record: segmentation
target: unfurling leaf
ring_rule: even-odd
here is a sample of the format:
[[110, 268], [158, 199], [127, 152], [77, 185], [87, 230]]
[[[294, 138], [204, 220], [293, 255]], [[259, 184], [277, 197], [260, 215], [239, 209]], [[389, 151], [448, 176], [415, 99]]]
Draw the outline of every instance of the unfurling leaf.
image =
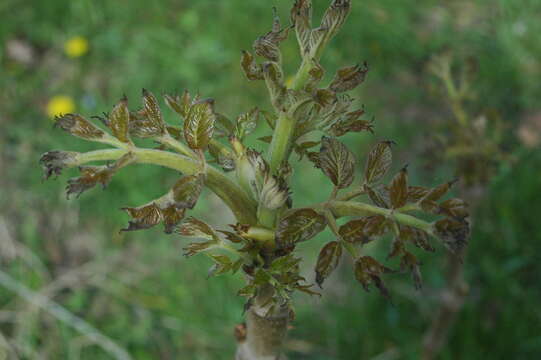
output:
[[391, 141], [382, 141], [372, 148], [368, 155], [365, 168], [365, 183], [369, 185], [379, 182], [387, 172], [391, 166], [392, 160], [392, 156], [391, 145], [394, 143]]
[[69, 167], [74, 166], [76, 163], [77, 152], [55, 151], [49, 151], [42, 155], [39, 161], [44, 171], [44, 179], [48, 179], [53, 174], [56, 176], [60, 175], [63, 169]]
[[208, 240], [210, 241], [200, 242], [195, 242], [191, 243], [182, 250], [184, 250], [184, 254], [186, 257], [190, 257], [209, 249], [216, 245], [216, 241], [212, 240]]
[[381, 264], [373, 258], [369, 256], [364, 256], [356, 260], [355, 267], [355, 274], [356, 278], [361, 284], [366, 291], [369, 291], [369, 286], [372, 282], [377, 287], [382, 295], [389, 298], [389, 293], [383, 282], [380, 277], [382, 274], [395, 272], [393, 270], [386, 267]]
[[134, 219], [129, 222], [128, 228], [123, 229], [120, 231], [131, 231], [150, 228], [158, 224], [163, 220], [163, 216], [160, 207], [156, 203], [152, 202], [152, 203], [138, 207], [134, 208], [122, 208]]
[[173, 187], [172, 189], [172, 193], [176, 208], [187, 208], [192, 209], [195, 205], [201, 193], [203, 187], [204, 181], [204, 176], [201, 174], [197, 175], [190, 175], [181, 177]]
[[454, 181], [447, 182], [429, 190], [418, 202], [423, 210], [427, 212], [431, 212], [436, 213], [439, 211], [439, 206], [435, 203], [448, 192], [452, 186], [457, 180], [452, 180]]
[[164, 232], [167, 234], [171, 234], [175, 229], [177, 225], [181, 222], [184, 217], [186, 212], [186, 208], [178, 208], [174, 203], [160, 210], [162, 211], [164, 227]]
[[214, 265], [210, 268], [208, 273], [208, 277], [220, 275], [225, 273], [233, 269], [235, 265], [227, 256], [223, 255], [216, 255], [212, 254], [208, 256], [210, 256], [214, 262]]
[[129, 143], [130, 141], [128, 133], [129, 130], [130, 112], [127, 105], [129, 100], [124, 96], [113, 108], [109, 115], [109, 119], [108, 124], [114, 137], [115, 137], [120, 141], [124, 143]]
[[142, 90], [143, 100], [143, 110], [147, 120], [151, 122], [153, 128], [158, 129], [159, 135], [165, 134], [165, 124], [163, 120], [162, 114], [159, 106], [157, 100], [153, 94], [145, 89]]
[[101, 139], [105, 136], [105, 132], [94, 125], [86, 119], [80, 115], [76, 114], [67, 114], [55, 118], [55, 122], [54, 126], [59, 127], [64, 130], [75, 136], [88, 140], [97, 140]]
[[[157, 137], [162, 135], [162, 129], [158, 124], [158, 126], [152, 121], [147, 118], [144, 110], [140, 110], [140, 111], [130, 114], [129, 129], [129, 133], [132, 137], [143, 138], [152, 138]], [[177, 131], [173, 128], [173, 134]], [[171, 127], [168, 128], [171, 129]]]
[[211, 99], [207, 99], [196, 102], [192, 105], [190, 109], [187, 117], [184, 122], [184, 136], [187, 143], [192, 149], [204, 149], [211, 140], [214, 129], [214, 125], [216, 118], [213, 107], [215, 101]]
[[339, 263], [342, 253], [342, 247], [340, 243], [336, 241], [332, 241], [325, 245], [321, 250], [319, 254], [316, 266], [316, 282], [321, 288], [325, 279], [335, 270]]
[[208, 149], [210, 154], [222, 168], [225, 172], [235, 170], [235, 157], [233, 153], [229, 151], [224, 151], [223, 148], [217, 146], [211, 142], [208, 145]]
[[339, 228], [339, 234], [343, 240], [352, 243], [358, 243], [365, 244], [384, 234], [388, 231], [385, 217], [380, 215], [374, 215], [351, 220]]
[[326, 137], [322, 137], [321, 146], [319, 157], [319, 165], [322, 170], [331, 180], [338, 189], [346, 188], [353, 182], [355, 161], [354, 155], [348, 150], [346, 146], [334, 138]]
[[326, 221], [325, 217], [314, 210], [309, 208], [303, 208], [294, 210], [283, 217], [280, 221], [276, 231], [276, 242], [279, 248], [287, 248], [295, 245], [296, 243], [308, 240], [324, 229], [326, 225]]
[[270, 96], [272, 105], [278, 110], [283, 111], [283, 105], [286, 99], [287, 90], [283, 82], [283, 74], [281, 69], [276, 63], [270, 62], [266, 62], [263, 66], [263, 74]]
[[127, 228], [120, 230], [123, 231], [132, 231], [146, 229], [150, 228], [162, 222], [164, 225], [164, 232], [167, 234], [171, 234], [184, 217], [186, 210], [185, 208], [177, 208], [170, 198], [170, 194], [168, 194], [148, 204], [134, 208], [122, 208], [134, 219], [129, 221]]
[[317, 58], [320, 54], [323, 48], [328, 42], [340, 29], [350, 11], [350, 0], [333, 0], [330, 6], [323, 16], [322, 21], [319, 27], [312, 30], [310, 42], [310, 55]]
[[456, 219], [463, 219], [468, 217], [469, 213], [467, 208], [468, 206], [464, 200], [456, 198], [452, 198], [445, 201], [439, 204], [439, 209], [440, 213], [447, 215]]
[[[231, 242], [236, 243], [240, 243], [247, 242], [249, 241], [236, 233], [230, 231], [222, 230], [216, 230], [219, 232], [225, 235], [225, 238]], [[237, 225], [232, 225], [235, 226]]]
[[278, 177], [270, 174], [270, 172], [266, 172], [263, 184], [259, 198], [260, 204], [266, 208], [272, 210], [277, 209], [281, 207], [285, 204], [288, 199], [290, 194], [288, 186], [286, 182], [282, 177]]
[[202, 175], [190, 175], [181, 177], [169, 192], [148, 204], [134, 208], [124, 208], [134, 220], [130, 221], [128, 227], [122, 231], [130, 231], [144, 229], [152, 227], [161, 222], [164, 224], [164, 232], [168, 234], [172, 233], [185, 216], [186, 209], [193, 208], [201, 192], [204, 180]]
[[350, 67], [346, 67], [338, 70], [337, 73], [328, 88], [336, 93], [349, 91], [355, 88], [364, 81], [365, 78], [368, 71], [368, 67], [366, 62], [362, 65], [355, 65]]
[[422, 276], [420, 270], [420, 263], [416, 257], [411, 253], [405, 250], [401, 260], [400, 267], [402, 271], [409, 271], [412, 275], [413, 280], [414, 284], [416, 290], [420, 290], [422, 287]]
[[337, 101], [337, 97], [335, 93], [333, 91], [326, 89], [317, 89], [313, 94], [313, 101], [321, 107], [323, 108], [331, 106], [331, 105]]
[[360, 109], [348, 113], [341, 119], [337, 121], [330, 127], [329, 132], [333, 135], [338, 137], [350, 132], [357, 132], [366, 131], [373, 132], [373, 125], [372, 121], [362, 120], [358, 119], [365, 113], [364, 109]]
[[409, 226], [402, 225], [400, 229], [400, 237], [402, 240], [410, 242], [417, 247], [429, 252], [434, 252], [435, 248], [431, 245], [429, 239], [429, 235], [427, 232], [420, 229]]
[[407, 166], [406, 166], [400, 170], [400, 171], [393, 179], [390, 186], [390, 201], [392, 208], [396, 209], [406, 205], [408, 197], [408, 179]]
[[189, 93], [186, 89], [181, 96], [177, 95], [165, 95], [164, 98], [166, 103], [171, 109], [177, 113], [184, 119], [188, 116], [189, 110], [192, 104], [192, 100]]
[[271, 31], [255, 40], [253, 47], [256, 54], [260, 56], [264, 57], [269, 60], [277, 63], [281, 61], [281, 56], [280, 51], [278, 45], [287, 38], [289, 31], [289, 27], [281, 30], [280, 20], [276, 12], [276, 8], [274, 8], [274, 17], [272, 29]]
[[435, 224], [435, 234], [443, 243], [445, 247], [458, 256], [468, 243], [470, 231], [468, 220], [466, 219], [459, 220], [450, 218], [446, 218], [438, 221]]
[[189, 217], [178, 227], [177, 231], [180, 235], [184, 236], [189, 237], [201, 238], [209, 240], [214, 240], [218, 241], [219, 237], [212, 227], [206, 223], [194, 217]]
[[234, 135], [241, 140], [246, 136], [252, 133], [256, 128], [259, 117], [259, 110], [256, 106], [248, 112], [240, 115], [237, 119], [234, 131]]
[[242, 50], [241, 66], [247, 78], [252, 81], [257, 80], [264, 80], [262, 66], [256, 62], [253, 56], [250, 52]]
[[310, 49], [310, 41], [312, 29], [312, 7], [311, 0], [296, 0], [294, 5], [291, 11], [291, 21], [294, 25], [299, 46], [301, 50], [301, 55], [304, 57], [305, 54], [309, 53]]
[[116, 161], [115, 163], [109, 165], [99, 166], [84, 166], [78, 167], [81, 173], [80, 177], [69, 179], [68, 184], [66, 188], [68, 197], [75, 192], [77, 198], [85, 191], [92, 188], [98, 184], [101, 184], [104, 189], [107, 186], [115, 173], [121, 168], [128, 165], [136, 159], [132, 153], [127, 153]]

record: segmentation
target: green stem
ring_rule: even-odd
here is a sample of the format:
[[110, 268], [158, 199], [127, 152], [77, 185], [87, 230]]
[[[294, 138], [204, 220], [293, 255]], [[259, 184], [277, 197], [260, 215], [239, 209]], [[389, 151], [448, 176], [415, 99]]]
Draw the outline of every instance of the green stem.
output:
[[360, 202], [348, 201], [331, 201], [326, 204], [336, 217], [347, 216], [357, 216], [378, 215], [382, 215], [388, 218], [394, 219], [396, 221], [401, 224], [414, 227], [423, 230], [430, 234], [433, 234], [433, 227], [431, 223], [417, 218], [413, 216], [395, 211]]
[[[277, 120], [271, 143], [268, 150], [268, 159], [271, 173], [276, 173], [283, 161], [288, 159], [292, 145], [292, 139], [294, 134], [296, 123], [296, 119], [286, 112], [281, 112]], [[308, 79], [311, 66], [309, 61], [303, 60], [303, 61], [296, 74], [290, 89], [297, 90], [302, 88]], [[259, 212], [259, 220], [262, 225], [274, 228], [276, 221], [277, 211], [270, 211], [262, 208]]]
[[[207, 179], [206, 184], [215, 194], [221, 198], [232, 211], [239, 222], [250, 224], [254, 224], [257, 222], [256, 215], [256, 204], [239, 186], [222, 173], [214, 168], [209, 166], [206, 170]], [[186, 174], [193, 174], [201, 171], [201, 166], [199, 162], [182, 155], [160, 150], [144, 149], [134, 148], [130, 150], [136, 155], [138, 163], [146, 163], [158, 165], [170, 168]], [[116, 160], [129, 151], [119, 149], [109, 150], [100, 150], [78, 154], [74, 166], [94, 161], [99, 161]]]
[[360, 188], [353, 190], [350, 191], [338, 197], [337, 200], [344, 201], [348, 201], [360, 195], [362, 195], [366, 193], [366, 192], [361, 186]]
[[339, 228], [336, 222], [334, 215], [331, 210], [327, 209], [323, 212], [327, 220], [327, 222], [331, 230], [336, 236], [338, 241], [340, 241], [343, 246], [350, 254], [353, 258], [353, 259], [357, 259], [359, 256], [357, 250], [354, 246], [354, 245], [344, 240], [340, 234], [339, 233]]
[[[274, 173], [280, 166], [283, 161], [289, 157], [291, 145], [291, 140], [294, 134], [296, 119], [290, 116], [288, 113], [282, 112], [278, 117], [272, 140], [269, 149], [269, 162], [271, 170]], [[304, 86], [309, 77], [309, 72], [311, 68], [311, 62], [304, 60], [303, 61], [297, 72], [290, 88], [293, 90], [299, 90]]]
[[161, 137], [157, 138], [157, 141], [164, 145], [165, 145], [176, 151], [180, 152], [180, 153], [189, 157], [194, 158], [196, 155], [190, 148], [178, 141], [168, 134], [166, 134]]

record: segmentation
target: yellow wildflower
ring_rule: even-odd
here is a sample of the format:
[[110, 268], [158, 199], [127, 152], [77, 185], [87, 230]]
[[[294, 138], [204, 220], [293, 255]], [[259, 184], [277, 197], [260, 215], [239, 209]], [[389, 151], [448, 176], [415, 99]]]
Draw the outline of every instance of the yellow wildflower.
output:
[[89, 47], [88, 40], [83, 37], [79, 36], [75, 36], [68, 39], [64, 44], [64, 49], [67, 56], [73, 58], [79, 57], [87, 53]]
[[75, 104], [72, 98], [68, 96], [64, 95], [58, 95], [51, 98], [47, 104], [46, 109], [47, 115], [52, 118], [61, 115], [74, 112], [75, 108]]

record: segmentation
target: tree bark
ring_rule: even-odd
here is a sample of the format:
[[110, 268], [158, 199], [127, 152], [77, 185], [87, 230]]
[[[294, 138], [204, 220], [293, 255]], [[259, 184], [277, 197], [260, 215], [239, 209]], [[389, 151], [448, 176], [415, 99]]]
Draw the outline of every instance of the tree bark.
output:
[[283, 344], [286, 337], [290, 314], [288, 304], [285, 304], [267, 314], [270, 308], [269, 299], [271, 289], [267, 289], [266, 293], [257, 296], [253, 304], [247, 312], [246, 317], [246, 339], [239, 343], [235, 360], [286, 360], [283, 350]]

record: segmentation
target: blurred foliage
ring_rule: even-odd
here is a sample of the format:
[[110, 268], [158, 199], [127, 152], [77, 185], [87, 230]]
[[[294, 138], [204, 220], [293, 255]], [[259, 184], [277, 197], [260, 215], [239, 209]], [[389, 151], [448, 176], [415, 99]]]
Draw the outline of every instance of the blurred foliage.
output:
[[[145, 165], [118, 175], [106, 190], [109, 196], [99, 196], [94, 189], [76, 202], [66, 202], [61, 182], [41, 183], [41, 173], [37, 161], [40, 153], [53, 148], [91, 149], [59, 131], [54, 131], [46, 112], [49, 100], [60, 95], [72, 96], [77, 111], [87, 115], [99, 115], [124, 94], [136, 99], [142, 87], [165, 93], [186, 88], [216, 97], [219, 112], [235, 114], [249, 110], [249, 104], [258, 103], [267, 108], [264, 85], [244, 81], [239, 65], [240, 51], [250, 47], [255, 35], [266, 32], [274, 5], [285, 20], [289, 1], [250, 2], [241, 0], [157, 1], [54, 0], [40, 1], [3, 0], [0, 5], [0, 246], [1, 269], [36, 291], [44, 291], [53, 284], [52, 299], [88, 322], [129, 351], [135, 359], [229, 359], [233, 351], [233, 324], [242, 320], [242, 299], [235, 296], [242, 280], [229, 277], [207, 281], [199, 275], [210, 265], [205, 259], [192, 259], [188, 264], [182, 257], [180, 239], [152, 231], [141, 234], [118, 235], [127, 218], [118, 208], [140, 204], [163, 193], [143, 185], [156, 179], [168, 190], [175, 178], [167, 171]], [[432, 135], [425, 124], [451, 118], [445, 101], [431, 92], [427, 63], [434, 54], [449, 50], [460, 58], [473, 57], [479, 67], [473, 89], [478, 96], [468, 106], [497, 113], [507, 129], [502, 145], [516, 157], [514, 163], [499, 167], [487, 188], [486, 199], [477, 211], [466, 269], [470, 294], [441, 359], [515, 358], [534, 359], [541, 357], [541, 287], [536, 277], [541, 271], [541, 226], [536, 218], [541, 211], [541, 154], [535, 149], [526, 150], [514, 135], [526, 118], [539, 122], [541, 83], [540, 57], [541, 3], [536, 0], [419, 1], [367, 0], [353, 2], [353, 13], [322, 61], [328, 77], [348, 59], [367, 60], [371, 70], [364, 85], [355, 94], [374, 118], [378, 139], [391, 138], [398, 143], [396, 164], [410, 163], [411, 181], [428, 185], [448, 180], [454, 169], [436, 165], [430, 182], [421, 169], [423, 142]], [[292, 359], [367, 359], [380, 355], [386, 359], [418, 359], [421, 338], [436, 303], [435, 290], [444, 284], [441, 262], [419, 254], [425, 279], [423, 292], [413, 292], [406, 274], [390, 282], [394, 306], [374, 293], [366, 295], [346, 270], [329, 277], [322, 301], [301, 295], [297, 296], [297, 316], [289, 345]], [[0, 287], [0, 331], [24, 359], [35, 359], [35, 352], [48, 359], [109, 359], [109, 355], [80, 336], [70, 327], [30, 308], [27, 302]], [[300, 202], [313, 202], [327, 185], [322, 173], [301, 164], [298, 169], [311, 177], [291, 186]], [[197, 210], [209, 222], [225, 224], [231, 219], [215, 198], [205, 193], [205, 204]], [[88, 41], [88, 53], [72, 58], [65, 53], [66, 42], [78, 35]], [[309, 266], [315, 263], [317, 251], [329, 236], [327, 232], [304, 245]], [[370, 135], [347, 137], [348, 146], [357, 153], [366, 153]], [[286, 42], [283, 55], [292, 58], [298, 52], [293, 39]], [[382, 255], [388, 249], [367, 247], [367, 252]], [[315, 0], [315, 8], [322, 12], [327, 0]]]

